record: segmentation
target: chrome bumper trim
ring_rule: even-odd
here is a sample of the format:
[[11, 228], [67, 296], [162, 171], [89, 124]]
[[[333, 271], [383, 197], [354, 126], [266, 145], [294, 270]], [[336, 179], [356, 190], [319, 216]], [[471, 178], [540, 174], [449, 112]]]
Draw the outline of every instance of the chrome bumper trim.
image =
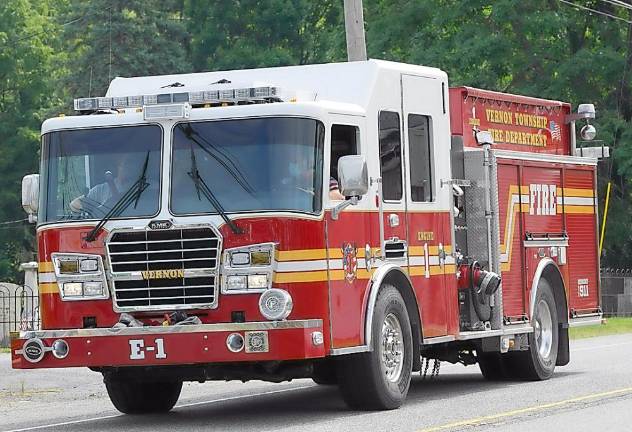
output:
[[334, 356], [341, 355], [353, 354], [357, 353], [370, 352], [371, 350], [370, 346], [364, 345], [359, 346], [340, 348], [334, 348], [330, 350], [330, 355]]
[[21, 331], [18, 338], [22, 339], [39, 338], [43, 339], [48, 338], [98, 337], [111, 336], [137, 336], [161, 334], [192, 333], [205, 333], [239, 331], [252, 331], [265, 330], [288, 329], [322, 328], [322, 319], [310, 319], [308, 320], [276, 321], [264, 322], [230, 323], [221, 323], [194, 325], [155, 326], [141, 327], [111, 328], [81, 329], [29, 331]]

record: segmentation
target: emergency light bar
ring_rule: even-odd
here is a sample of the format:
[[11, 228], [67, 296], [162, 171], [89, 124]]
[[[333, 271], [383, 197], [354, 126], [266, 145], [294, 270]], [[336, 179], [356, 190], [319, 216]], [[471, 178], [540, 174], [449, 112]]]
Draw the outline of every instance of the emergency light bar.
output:
[[280, 101], [279, 97], [280, 91], [277, 87], [267, 86], [263, 87], [256, 87], [187, 92], [177, 93], [170, 93], [136, 96], [79, 98], [74, 100], [74, 110], [79, 111], [91, 111], [126, 108], [139, 108], [145, 106], [188, 102], [191, 106], [211, 104], [229, 104], [250, 103], [274, 101]]

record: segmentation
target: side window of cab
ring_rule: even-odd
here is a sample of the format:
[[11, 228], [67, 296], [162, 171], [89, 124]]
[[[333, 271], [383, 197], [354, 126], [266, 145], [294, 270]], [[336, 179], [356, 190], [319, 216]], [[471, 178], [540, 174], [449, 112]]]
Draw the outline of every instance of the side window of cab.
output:
[[330, 168], [329, 191], [329, 197], [330, 201], [344, 200], [345, 198], [340, 192], [339, 185], [338, 162], [341, 157], [349, 155], [355, 155], [359, 153], [360, 131], [358, 126], [351, 125], [333, 124], [331, 128], [331, 149]]

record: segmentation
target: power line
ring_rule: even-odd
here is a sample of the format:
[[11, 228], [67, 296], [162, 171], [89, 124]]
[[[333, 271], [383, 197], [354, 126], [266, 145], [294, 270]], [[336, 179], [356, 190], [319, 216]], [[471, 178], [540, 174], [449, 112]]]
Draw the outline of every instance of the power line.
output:
[[[103, 9], [87, 13], [80, 17], [64, 23], [58, 24], [61, 28], [78, 22], [83, 20], [89, 16], [95, 15], [99, 12], [101, 12], [112, 9], [112, 5], [108, 7]], [[8, 42], [12, 44], [25, 40], [50, 32], [47, 30], [43, 30], [38, 32], [32, 33]]]
[[601, 1], [617, 6], [621, 7], [625, 9], [632, 10], [632, 4], [626, 3], [620, 0], [601, 0]]
[[578, 9], [582, 9], [590, 12], [593, 13], [604, 16], [614, 19], [618, 20], [623, 21], [629, 24], [632, 24], [632, 21], [604, 12], [581, 5], [577, 4], [576, 4], [566, 0], [557, 0], [562, 3], [566, 4]]
[[20, 223], [24, 222], [28, 220], [29, 219], [26, 218], [17, 220], [10, 221], [0, 222], [0, 226], [13, 224]]

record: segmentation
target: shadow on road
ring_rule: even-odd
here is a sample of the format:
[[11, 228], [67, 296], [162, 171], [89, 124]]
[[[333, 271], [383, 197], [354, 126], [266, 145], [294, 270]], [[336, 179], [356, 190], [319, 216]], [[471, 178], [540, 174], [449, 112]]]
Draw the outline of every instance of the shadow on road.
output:
[[[299, 428], [311, 423], [334, 422], [339, 425], [339, 420], [356, 416], [381, 415], [380, 412], [371, 413], [348, 410], [335, 386], [314, 386], [308, 388], [279, 393], [259, 395], [237, 399], [197, 404], [193, 406], [178, 407], [168, 414], [145, 416], [123, 416], [90, 422], [90, 430], [114, 430], [118, 431], [153, 430], [212, 430], [221, 431], [226, 430], [255, 431], [286, 428]], [[421, 410], [425, 402], [450, 398], [458, 395], [488, 392], [497, 388], [525, 384], [520, 382], [488, 382], [478, 372], [473, 370], [471, 374], [442, 374], [436, 379], [422, 379], [418, 374], [414, 374], [406, 405], [418, 405]], [[87, 423], [70, 426], [67, 430], [85, 430]], [[553, 379], [576, 374], [572, 373], [559, 372], [554, 375]]]

